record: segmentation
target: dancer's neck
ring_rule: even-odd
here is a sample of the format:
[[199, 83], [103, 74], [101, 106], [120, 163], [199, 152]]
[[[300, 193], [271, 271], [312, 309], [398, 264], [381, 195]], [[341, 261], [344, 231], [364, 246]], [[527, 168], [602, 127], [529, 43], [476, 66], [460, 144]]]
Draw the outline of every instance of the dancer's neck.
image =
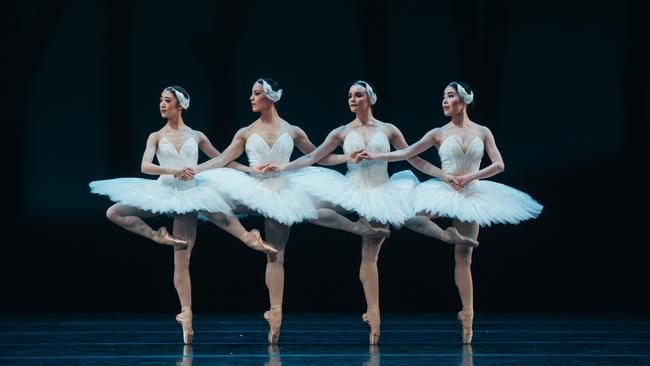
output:
[[451, 123], [455, 126], [459, 128], [461, 128], [465, 126], [470, 122], [471, 122], [469, 118], [465, 109], [463, 109], [463, 111], [457, 114], [452, 116]]
[[356, 119], [363, 125], [368, 125], [373, 123], [376, 121], [374, 117], [370, 108], [368, 110], [361, 112], [357, 112], [356, 115]]
[[167, 125], [170, 129], [175, 130], [181, 130], [185, 128], [186, 126], [182, 117], [180, 114], [176, 116], [173, 116], [167, 119]]
[[259, 119], [262, 123], [267, 124], [275, 124], [279, 122], [280, 118], [276, 108], [275, 108], [273, 104], [271, 107], [265, 110], [261, 111], [260, 112], [260, 117]]

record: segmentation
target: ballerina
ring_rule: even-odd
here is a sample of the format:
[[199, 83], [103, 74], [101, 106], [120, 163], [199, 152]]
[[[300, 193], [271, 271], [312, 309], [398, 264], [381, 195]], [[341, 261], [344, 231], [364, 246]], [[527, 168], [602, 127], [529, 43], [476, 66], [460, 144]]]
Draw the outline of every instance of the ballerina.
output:
[[[182, 118], [182, 111], [189, 107], [189, 94], [179, 86], [164, 88], [160, 98], [160, 114], [167, 121], [163, 128], [149, 135], [142, 161], [142, 173], [161, 176], [156, 180], [137, 178], [122, 178], [94, 181], [89, 184], [92, 193], [108, 196], [115, 204], [108, 208], [106, 215], [109, 220], [125, 229], [161, 244], [174, 246], [174, 282], [181, 305], [181, 312], [177, 317], [177, 321], [182, 324], [184, 344], [190, 344], [193, 336], [191, 302], [191, 289], [189, 267], [190, 255], [196, 238], [197, 212], [199, 212], [213, 223], [239, 239], [253, 249], [269, 254], [275, 254], [276, 250], [263, 241], [259, 231], [255, 229], [247, 231], [233, 214], [232, 205], [227, 198], [210, 184], [199, 180], [189, 181], [190, 177], [182, 168], [197, 164], [199, 148], [211, 158], [219, 154], [204, 134], [187, 126]], [[163, 214], [173, 216], [173, 237], [164, 226], [155, 230], [142, 220]], [[159, 164], [152, 163], [155, 155]]]
[[[442, 104], [444, 115], [451, 118], [450, 122], [439, 128], [435, 128], [424, 135], [420, 141], [404, 149], [391, 152], [375, 152], [368, 150], [359, 154], [359, 158], [369, 160], [396, 161], [411, 158], [434, 146], [438, 149], [443, 172], [434, 170], [430, 174], [441, 179], [431, 179], [418, 185], [413, 193], [414, 209], [419, 214], [434, 217], [441, 216], [453, 218], [453, 224], [461, 235], [477, 240], [480, 226], [489, 226], [493, 223], [507, 223], [516, 224], [524, 220], [535, 218], [541, 213], [543, 206], [526, 194], [506, 185], [485, 180], [505, 170], [505, 165], [491, 132], [488, 128], [470, 120], [467, 113], [467, 108], [474, 99], [474, 93], [466, 83], [452, 82], [444, 89]], [[462, 335], [463, 343], [471, 343], [473, 332], [473, 290], [471, 268], [472, 247], [457, 245], [455, 249], [455, 281], [462, 303], [462, 309], [457, 315], [462, 327]], [[492, 163], [480, 170], [480, 164], [485, 150]]]

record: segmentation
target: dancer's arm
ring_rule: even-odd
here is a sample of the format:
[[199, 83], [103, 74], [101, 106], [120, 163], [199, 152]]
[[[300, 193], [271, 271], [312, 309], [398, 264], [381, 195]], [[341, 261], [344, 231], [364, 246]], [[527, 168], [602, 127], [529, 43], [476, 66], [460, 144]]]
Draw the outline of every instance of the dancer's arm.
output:
[[424, 135], [419, 141], [409, 146], [406, 142], [401, 132], [394, 126], [390, 124], [390, 137], [391, 143], [397, 150], [384, 153], [373, 153], [365, 151], [361, 154], [362, 158], [370, 160], [397, 161], [405, 160], [414, 157], [428, 149], [435, 144], [436, 141], [433, 132], [433, 130]]
[[[215, 158], [221, 154], [211, 143], [205, 134], [197, 131], [199, 138], [199, 148], [207, 155], [211, 158]], [[236, 161], [233, 161], [226, 165], [227, 167], [248, 173], [256, 172], [256, 170], [246, 165], [240, 163]]]
[[474, 180], [482, 179], [491, 177], [505, 170], [505, 165], [501, 155], [496, 145], [495, 140], [490, 130], [486, 127], [482, 126], [484, 137], [484, 142], [485, 150], [492, 163], [484, 168], [474, 173], [455, 177], [454, 180], [458, 185], [464, 186]]
[[[313, 152], [317, 147], [310, 141], [307, 135], [303, 130], [299, 128], [294, 126], [295, 131], [296, 135], [294, 139], [294, 143], [303, 154], [309, 154]], [[315, 163], [322, 165], [335, 165], [347, 162], [351, 160], [350, 156], [343, 154], [333, 154], [331, 153], [320, 160], [316, 160]], [[312, 163], [308, 165], [313, 165], [313, 161]]]
[[343, 126], [332, 131], [321, 145], [312, 151], [289, 163], [284, 165], [269, 165], [263, 169], [265, 173], [274, 172], [278, 172], [299, 169], [314, 164], [328, 155], [338, 146], [339, 146], [342, 141], [340, 134], [345, 127]]
[[219, 168], [227, 165], [237, 158], [243, 153], [245, 144], [245, 140], [244, 136], [247, 128], [241, 128], [235, 135], [230, 145], [219, 155], [203, 163], [198, 165], [195, 173], [197, 174], [200, 172], [211, 169]]
[[153, 159], [156, 153], [159, 140], [159, 136], [158, 131], [150, 134], [147, 140], [145, 151], [144, 151], [141, 163], [141, 172], [145, 174], [158, 175], [172, 175], [177, 176], [182, 173], [182, 169], [165, 168], [153, 163]]
[[[385, 160], [389, 161], [402, 160], [407, 160], [412, 166], [426, 174], [435, 177], [444, 181], [448, 181], [453, 177], [436, 166], [416, 155], [428, 149], [438, 142], [437, 133], [433, 130], [424, 135], [420, 140], [412, 145], [408, 146], [404, 137], [400, 130], [393, 125], [388, 124], [391, 130], [390, 137], [391, 144], [398, 150], [388, 153], [374, 154], [375, 156], [379, 156], [378, 160]], [[389, 156], [394, 153], [397, 156], [404, 156], [404, 158], [395, 160], [381, 159], [382, 156]], [[363, 159], [364, 152], [360, 155]], [[374, 155], [369, 153], [370, 156]]]

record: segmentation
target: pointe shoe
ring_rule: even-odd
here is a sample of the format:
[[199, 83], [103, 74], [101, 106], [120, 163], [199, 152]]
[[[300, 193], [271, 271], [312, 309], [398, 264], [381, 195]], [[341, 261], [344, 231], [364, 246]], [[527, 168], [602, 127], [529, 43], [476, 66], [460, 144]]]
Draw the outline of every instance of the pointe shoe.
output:
[[268, 335], [268, 340], [269, 344], [277, 344], [279, 340], [281, 324], [282, 320], [282, 309], [274, 309], [272, 308], [264, 313], [264, 317], [269, 323], [270, 329]]
[[253, 242], [246, 242], [246, 245], [255, 250], [265, 253], [269, 255], [276, 255], [278, 252], [278, 250], [274, 248], [261, 238], [261, 234], [259, 230], [255, 229], [251, 229], [248, 235], [252, 235], [255, 238]]
[[370, 327], [369, 340], [369, 344], [376, 345], [378, 342], [380, 334], [380, 314], [378, 310], [373, 312], [367, 312], [362, 315], [363, 321], [367, 323]]
[[154, 236], [153, 240], [160, 244], [167, 245], [185, 245], [183, 246], [189, 245], [187, 241], [182, 239], [178, 239], [172, 236], [164, 226], [163, 226], [158, 229], [158, 231], [154, 232]]
[[186, 346], [192, 344], [193, 334], [192, 322], [193, 314], [191, 309], [186, 309], [179, 313], [176, 317], [176, 321], [182, 326], [183, 336], [183, 341]]
[[448, 239], [451, 243], [467, 247], [477, 248], [479, 245], [478, 241], [468, 237], [461, 235], [455, 227], [451, 226], [445, 230], [446, 235]]
[[458, 312], [457, 317], [461, 323], [462, 329], [462, 334], [463, 344], [470, 344], [472, 340], [473, 334], [472, 323], [473, 325], [473, 317], [474, 315], [473, 310], [465, 310]]
[[375, 227], [371, 225], [368, 221], [361, 219], [356, 222], [363, 224], [362, 225], [363, 229], [361, 234], [359, 235], [364, 236], [375, 236], [384, 237], [386, 238], [390, 236], [390, 230], [386, 228], [380, 227]]

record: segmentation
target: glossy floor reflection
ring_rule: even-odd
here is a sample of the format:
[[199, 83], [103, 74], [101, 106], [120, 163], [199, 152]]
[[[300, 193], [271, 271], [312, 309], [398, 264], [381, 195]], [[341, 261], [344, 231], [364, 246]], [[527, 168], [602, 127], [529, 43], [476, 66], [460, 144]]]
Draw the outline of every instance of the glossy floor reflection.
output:
[[515, 315], [476, 315], [474, 341], [471, 346], [460, 344], [460, 327], [452, 314], [383, 314], [381, 339], [378, 346], [367, 346], [367, 328], [358, 315], [346, 314], [285, 314], [280, 344], [272, 347], [266, 344], [267, 323], [258, 315], [194, 314], [195, 337], [193, 346], [182, 346], [180, 327], [174, 321], [174, 315], [114, 315], [0, 316], [0, 365], [193, 365], [283, 365], [453, 365], [457, 366], [488, 365], [650, 365], [650, 317], [606, 317]]

